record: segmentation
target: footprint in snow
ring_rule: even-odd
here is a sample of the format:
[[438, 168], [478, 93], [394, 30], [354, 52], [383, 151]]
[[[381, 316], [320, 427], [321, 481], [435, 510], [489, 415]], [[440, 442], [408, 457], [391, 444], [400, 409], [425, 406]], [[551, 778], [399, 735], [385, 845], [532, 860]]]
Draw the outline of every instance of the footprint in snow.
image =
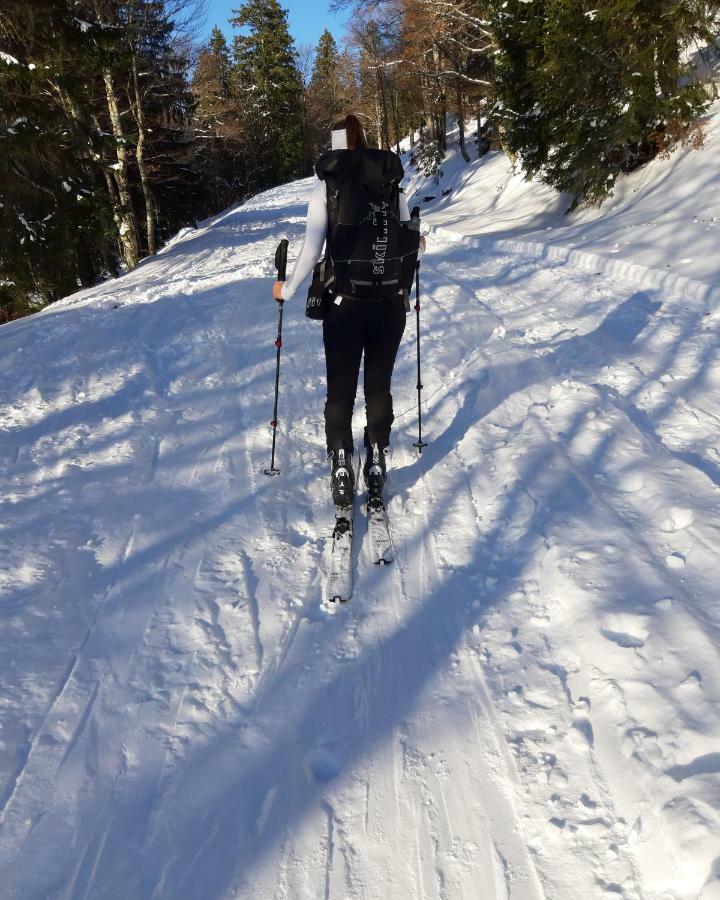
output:
[[642, 489], [644, 485], [644, 478], [641, 472], [631, 471], [623, 474], [617, 481], [617, 487], [619, 491], [626, 493], [631, 493], [636, 492]]
[[590, 549], [581, 549], [576, 552], [574, 558], [575, 559], [581, 562], [591, 561], [597, 557], [597, 553]]
[[702, 676], [700, 672], [696, 670], [692, 670], [681, 683], [681, 687], [698, 689], [702, 689]]
[[664, 755], [657, 732], [647, 727], [640, 725], [634, 725], [626, 730], [621, 739], [621, 751], [624, 757], [635, 760], [642, 764], [657, 768], [663, 764]]
[[604, 621], [601, 633], [606, 639], [626, 649], [638, 649], [644, 647], [649, 632], [642, 617], [626, 614], [617, 614], [607, 616]]
[[686, 563], [685, 557], [679, 551], [674, 551], [667, 555], [665, 561], [668, 568], [677, 570], [678, 569], [682, 569]]
[[572, 724], [572, 726], [585, 740], [591, 749], [594, 745], [594, 732], [592, 724], [589, 718], [585, 716], [579, 715], [575, 712], [576, 717], [575, 720]]
[[600, 631], [606, 639], [626, 649], [638, 649], [643, 647], [645, 643], [644, 639], [635, 636], [624, 632], [615, 632], [604, 628]]
[[671, 507], [667, 512], [667, 514], [660, 525], [660, 529], [665, 532], [673, 533], [684, 529], [692, 525], [694, 521], [694, 512], [690, 509], [679, 507]]
[[567, 736], [570, 741], [575, 745], [578, 751], [587, 750], [593, 748], [594, 744], [594, 732], [593, 727], [589, 719], [585, 717], [575, 719], [572, 724]]
[[592, 705], [590, 698], [585, 696], [580, 696], [573, 705], [573, 714], [577, 717], [581, 717], [590, 712]]
[[329, 782], [338, 775], [341, 770], [341, 764], [338, 756], [326, 748], [320, 747], [306, 753], [304, 759], [304, 766], [306, 774], [311, 781], [322, 784]]

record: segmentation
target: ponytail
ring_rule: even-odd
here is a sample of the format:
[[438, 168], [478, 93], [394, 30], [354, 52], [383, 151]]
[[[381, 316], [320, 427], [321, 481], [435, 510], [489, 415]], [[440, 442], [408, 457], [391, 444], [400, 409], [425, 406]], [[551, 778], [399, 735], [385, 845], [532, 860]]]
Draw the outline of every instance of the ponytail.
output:
[[347, 145], [348, 149], [355, 149], [359, 147], [367, 148], [367, 142], [362, 125], [357, 117], [352, 114], [348, 114], [345, 118], [340, 120], [332, 126], [332, 130], [338, 130], [345, 129], [347, 136]]

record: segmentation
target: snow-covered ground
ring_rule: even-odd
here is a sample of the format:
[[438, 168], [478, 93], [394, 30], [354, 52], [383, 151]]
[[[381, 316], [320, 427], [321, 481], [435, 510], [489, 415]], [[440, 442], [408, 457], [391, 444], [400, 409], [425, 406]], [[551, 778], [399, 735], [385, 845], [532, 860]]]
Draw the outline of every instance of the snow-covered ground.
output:
[[[434, 209], [422, 277], [426, 450], [419, 459], [411, 445], [416, 432], [414, 322], [410, 321], [395, 376], [396, 420], [390, 506], [396, 563], [379, 569], [368, 561], [363, 513], [358, 512], [354, 599], [331, 616], [321, 607], [322, 574], [332, 520], [322, 448], [323, 365], [319, 327], [304, 318], [301, 300], [287, 303], [281, 381], [278, 479], [262, 475], [269, 460], [276, 309], [269, 296], [275, 245], [286, 234], [298, 253], [310, 180], [278, 188], [183, 235], [132, 273], [0, 329], [0, 623], [0, 868], [3, 898], [390, 898], [706, 900], [720, 897], [720, 308], [706, 296], [602, 271], [484, 241], [463, 245], [456, 234], [477, 235], [492, 208], [465, 222], [461, 184]], [[506, 218], [536, 186], [511, 183], [496, 215]], [[469, 169], [466, 188], [473, 209], [484, 171], [499, 164], [488, 158]], [[719, 252], [715, 245], [695, 274], [710, 283]], [[703, 169], [703, 151], [667, 163]]]
[[[720, 302], [720, 101], [716, 101], [699, 125], [705, 141], [697, 151], [678, 150], [618, 180], [613, 195], [600, 208], [580, 209], [566, 215], [571, 199], [538, 182], [529, 182], [502, 152], [493, 152], [466, 165], [453, 143], [438, 186], [416, 174], [409, 180], [408, 199], [430, 213], [433, 228], [447, 237], [459, 234], [471, 237], [469, 244], [491, 245], [498, 251], [536, 257], [551, 262], [569, 262], [575, 267], [614, 278], [620, 276], [642, 287], [653, 286]], [[474, 121], [468, 139], [474, 152]]]

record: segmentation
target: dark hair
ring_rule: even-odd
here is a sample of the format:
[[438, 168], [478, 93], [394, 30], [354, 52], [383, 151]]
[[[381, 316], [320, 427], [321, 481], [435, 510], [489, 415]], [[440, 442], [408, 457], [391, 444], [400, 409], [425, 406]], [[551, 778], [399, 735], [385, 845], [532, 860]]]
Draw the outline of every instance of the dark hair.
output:
[[348, 149], [354, 149], [358, 147], [368, 147], [367, 142], [362, 125], [357, 117], [352, 114], [348, 114], [345, 118], [339, 121], [332, 126], [332, 130], [338, 130], [345, 129], [347, 134], [347, 143]]

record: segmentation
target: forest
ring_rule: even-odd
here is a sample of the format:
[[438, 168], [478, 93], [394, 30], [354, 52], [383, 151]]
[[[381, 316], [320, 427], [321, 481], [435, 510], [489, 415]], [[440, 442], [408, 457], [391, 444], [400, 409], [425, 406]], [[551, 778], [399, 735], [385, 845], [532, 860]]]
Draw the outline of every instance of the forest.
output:
[[[529, 178], [538, 178], [569, 196], [569, 208], [604, 202], [618, 176], [683, 142], [702, 142], [701, 116], [714, 96], [715, 86], [703, 77], [704, 60], [720, 34], [719, 0], [336, 0], [335, 9], [348, 12], [349, 24], [341, 46], [326, 28], [316, 46], [296, 46], [289, 30], [287, 12], [277, 0], [248, 0], [232, 12], [230, 41], [216, 24], [205, 43], [197, 35], [204, 13], [202, 0], [0, 0], [0, 323], [31, 313], [66, 295], [127, 271], [158, 250], [172, 234], [270, 187], [312, 173], [316, 157], [328, 147], [331, 124], [351, 110], [359, 117], [373, 146], [399, 150], [399, 142], [409, 135], [413, 161], [430, 177], [440, 178], [449, 121], [458, 127], [461, 154], [467, 163], [489, 152], [506, 152]], [[466, 137], [470, 120], [478, 120], [472, 141]]]

